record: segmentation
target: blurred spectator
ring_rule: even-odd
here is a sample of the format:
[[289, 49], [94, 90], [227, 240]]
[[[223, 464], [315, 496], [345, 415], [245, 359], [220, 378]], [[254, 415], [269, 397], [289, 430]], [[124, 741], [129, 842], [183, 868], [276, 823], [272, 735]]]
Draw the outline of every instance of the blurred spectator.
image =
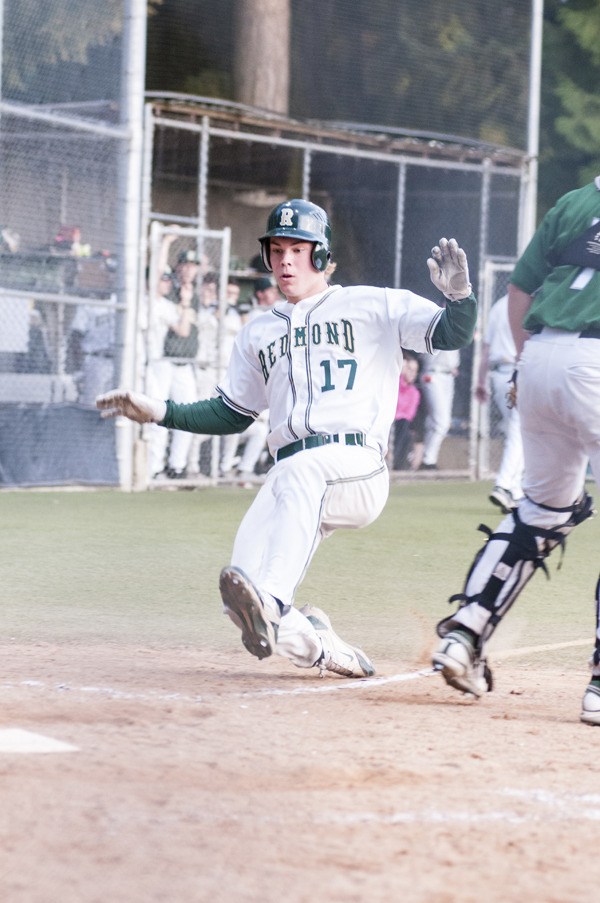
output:
[[[198, 344], [194, 367], [195, 392], [194, 400], [208, 399], [213, 395], [217, 381], [219, 321], [219, 282], [217, 273], [210, 271], [204, 274], [200, 287], [198, 313]], [[202, 462], [203, 453], [212, 447], [212, 436], [194, 433], [190, 435], [186, 467], [186, 472], [191, 475], [197, 475], [204, 469], [210, 469], [209, 461]]]
[[[250, 427], [242, 433], [223, 437], [223, 449], [220, 466], [221, 474], [224, 478], [234, 477], [239, 478], [243, 483], [256, 473], [260, 463], [264, 459], [267, 470], [269, 457], [266, 445], [269, 428], [268, 410], [262, 412]], [[277, 301], [282, 299], [278, 289], [271, 276], [257, 278], [254, 283], [254, 303], [246, 318], [248, 322], [270, 310]]]
[[437, 470], [440, 448], [451, 427], [455, 380], [459, 372], [460, 354], [458, 350], [442, 351], [435, 354], [422, 354], [421, 359], [421, 367], [420, 386], [425, 408], [423, 455], [420, 470]]
[[417, 357], [410, 352], [403, 351], [403, 363], [400, 378], [397, 406], [393, 428], [392, 457], [392, 470], [404, 470], [409, 468], [413, 441], [412, 425], [418, 410], [422, 395], [416, 385], [419, 373], [419, 363]]
[[252, 269], [259, 273], [267, 273], [269, 272], [266, 267], [262, 258], [262, 254], [260, 253], [251, 258], [249, 266], [251, 270]]
[[494, 487], [488, 499], [505, 513], [511, 513], [523, 496], [522, 483], [524, 463], [519, 413], [517, 407], [509, 408], [506, 399], [510, 380], [516, 365], [516, 350], [508, 318], [508, 295], [504, 295], [493, 304], [490, 310], [483, 343], [475, 396], [482, 405], [493, 399], [501, 418], [501, 430], [503, 434], [503, 452]]
[[[170, 280], [166, 280], [169, 251], [172, 243], [178, 236], [174, 233], [167, 233], [163, 238], [159, 255], [159, 297], [167, 299], [170, 309], [162, 301], [157, 305], [150, 330], [155, 330], [154, 335], [164, 330], [164, 337], [161, 361], [155, 361], [151, 375], [154, 392], [159, 397], [176, 399], [180, 403], [190, 403], [197, 400], [195, 365], [199, 347], [198, 314], [200, 303], [196, 282], [200, 267], [199, 258], [194, 250], [183, 251], [178, 255], [175, 270]], [[151, 472], [153, 477], [163, 474], [171, 480], [187, 476], [188, 457], [193, 438], [192, 434], [179, 430], [169, 431], [157, 428], [152, 430], [151, 461]]]
[[282, 300], [279, 290], [271, 276], [265, 276], [255, 280], [254, 284], [253, 305], [247, 319], [252, 319], [257, 313], [261, 313], [271, 308], [278, 300]]
[[63, 254], [78, 257], [87, 257], [91, 255], [91, 246], [86, 243], [82, 243], [81, 236], [81, 230], [79, 226], [61, 225], [55, 236], [50, 250], [54, 253]]
[[116, 319], [114, 307], [115, 295], [106, 300], [78, 306], [71, 324], [69, 344], [74, 359], [82, 362], [77, 379], [79, 393], [78, 398], [79, 403], [86, 406], [95, 407], [95, 397], [107, 391], [114, 382], [114, 358], [116, 331]]

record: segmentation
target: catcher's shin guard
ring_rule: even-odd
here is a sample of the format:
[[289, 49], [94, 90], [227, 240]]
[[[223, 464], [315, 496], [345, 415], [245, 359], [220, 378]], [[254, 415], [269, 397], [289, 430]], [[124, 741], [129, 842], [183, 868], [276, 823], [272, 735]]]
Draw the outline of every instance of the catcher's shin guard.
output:
[[594, 677], [600, 677], [600, 576], [596, 585], [595, 595], [596, 605], [596, 634], [595, 649], [590, 665], [591, 663], [592, 672]]
[[443, 638], [454, 628], [467, 627], [479, 638], [477, 652], [481, 657], [484, 644], [491, 636], [499, 623], [538, 568], [542, 568], [548, 577], [545, 560], [558, 544], [564, 553], [566, 538], [573, 528], [594, 514], [592, 498], [584, 491], [578, 502], [566, 509], [555, 509], [540, 505], [539, 507], [555, 515], [568, 514], [567, 521], [548, 528], [526, 524], [521, 520], [517, 509], [505, 518], [494, 533], [482, 524], [479, 529], [489, 535], [486, 543], [478, 552], [467, 576], [464, 591], [451, 597], [449, 603], [459, 602], [459, 611], [437, 624], [437, 634]]

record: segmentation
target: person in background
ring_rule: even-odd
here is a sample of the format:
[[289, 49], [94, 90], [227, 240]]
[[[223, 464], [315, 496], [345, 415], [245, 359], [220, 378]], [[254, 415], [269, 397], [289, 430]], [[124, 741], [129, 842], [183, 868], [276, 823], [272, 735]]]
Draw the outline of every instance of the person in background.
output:
[[503, 450], [493, 489], [489, 496], [490, 501], [501, 509], [506, 514], [516, 508], [523, 495], [522, 485], [523, 469], [523, 450], [519, 415], [516, 407], [509, 407], [506, 398], [512, 375], [516, 365], [516, 350], [508, 317], [508, 295], [506, 294], [493, 304], [489, 313], [482, 349], [475, 396], [480, 403], [485, 404], [492, 398], [501, 416], [501, 428], [503, 435]]
[[82, 242], [81, 226], [73, 225], [61, 225], [55, 235], [50, 249], [52, 253], [69, 255], [75, 257], [89, 257], [91, 254], [91, 248], [90, 244]]
[[[266, 444], [269, 429], [268, 424], [268, 409], [260, 413], [252, 425], [241, 434], [235, 434], [223, 437], [223, 453], [221, 461], [221, 477], [226, 478], [237, 478], [243, 486], [252, 486], [251, 480], [255, 473], [262, 457], [270, 458]], [[278, 300], [282, 300], [278, 289], [271, 276], [263, 276], [254, 281], [254, 304], [244, 320], [248, 322], [270, 310]], [[237, 454], [241, 448], [241, 456]]]
[[69, 345], [75, 359], [81, 361], [81, 369], [76, 378], [79, 390], [78, 402], [87, 407], [95, 405], [95, 398], [99, 391], [105, 391], [115, 379], [114, 363], [116, 332], [115, 295], [103, 301], [78, 305], [72, 321], [69, 339]]
[[[239, 331], [241, 327], [240, 315], [235, 311], [230, 312], [227, 305], [225, 320], [221, 331], [219, 321], [219, 277], [215, 271], [207, 271], [202, 277], [199, 293], [200, 302], [198, 310], [198, 348], [194, 366], [196, 390], [195, 400], [207, 399], [213, 396], [218, 378], [219, 344], [220, 335], [223, 342], [221, 353], [222, 365], [226, 364], [233, 339], [227, 335], [228, 328]], [[210, 470], [211, 436], [195, 434], [191, 437], [189, 448], [186, 472], [188, 476], [196, 476], [204, 470]]]
[[398, 398], [393, 428], [392, 455], [392, 470], [404, 470], [409, 468], [409, 458], [413, 443], [411, 427], [418, 410], [421, 400], [421, 394], [416, 385], [419, 373], [419, 362], [417, 356], [408, 351], [403, 351], [403, 361], [399, 384]]
[[[187, 310], [173, 303], [172, 296], [174, 289], [174, 274], [170, 266], [162, 260], [158, 265], [162, 267], [156, 281], [156, 295], [148, 300], [146, 320], [143, 325], [145, 332], [146, 367], [145, 376], [145, 389], [148, 393], [160, 395], [171, 384], [172, 374], [172, 363], [164, 355], [165, 340], [169, 330], [185, 329], [189, 318]], [[153, 479], [166, 474], [166, 459], [168, 440], [164, 430], [159, 430], [153, 423], [148, 428], [149, 445], [148, 452], [149, 476]]]
[[439, 453], [443, 442], [449, 432], [452, 422], [452, 412], [454, 397], [455, 381], [459, 371], [460, 355], [458, 350], [442, 350], [436, 355], [426, 353], [421, 356], [421, 368], [420, 385], [425, 412], [422, 462], [419, 470], [437, 470]]
[[249, 319], [267, 310], [271, 309], [276, 302], [281, 299], [280, 293], [271, 276], [266, 275], [255, 280], [253, 288], [253, 306], [247, 317]]
[[[199, 346], [198, 329], [198, 312], [200, 305], [196, 282], [200, 267], [198, 255], [193, 249], [179, 252], [167, 299], [172, 306], [170, 315], [163, 318], [163, 322], [168, 321], [163, 347], [163, 365], [155, 369], [154, 384], [159, 397], [177, 397], [180, 403], [191, 403], [197, 399], [195, 364]], [[153, 437], [152, 466], [158, 468], [163, 461], [162, 469], [153, 473], [154, 477], [165, 475], [168, 479], [181, 479], [187, 475], [187, 462], [192, 440], [191, 434], [176, 429], [169, 433], [163, 430]], [[173, 233], [166, 233], [163, 239], [159, 256], [162, 283], [166, 271], [169, 247], [178, 236]]]

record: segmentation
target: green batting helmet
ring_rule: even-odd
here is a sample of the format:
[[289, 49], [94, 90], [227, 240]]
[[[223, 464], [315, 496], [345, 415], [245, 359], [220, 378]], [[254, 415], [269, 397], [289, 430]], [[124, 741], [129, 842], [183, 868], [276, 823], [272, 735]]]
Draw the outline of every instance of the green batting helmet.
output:
[[268, 271], [272, 273], [272, 267], [270, 261], [270, 238], [275, 237], [290, 237], [315, 243], [312, 253], [312, 264], [317, 271], [324, 271], [331, 257], [330, 247], [331, 235], [331, 230], [327, 214], [322, 208], [308, 201], [301, 199], [292, 199], [276, 206], [269, 215], [266, 232], [259, 238], [263, 262]]

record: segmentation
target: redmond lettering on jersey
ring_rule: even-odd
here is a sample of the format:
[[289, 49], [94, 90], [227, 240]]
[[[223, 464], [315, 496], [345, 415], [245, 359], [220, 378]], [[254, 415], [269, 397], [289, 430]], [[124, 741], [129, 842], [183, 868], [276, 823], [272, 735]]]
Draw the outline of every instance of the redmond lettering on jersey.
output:
[[[292, 348], [306, 348], [310, 346], [331, 345], [338, 346], [348, 353], [354, 353], [355, 347], [355, 340], [353, 327], [351, 321], [342, 318], [339, 322], [333, 322], [327, 321], [322, 324], [318, 323], [293, 328], [291, 339]], [[266, 348], [258, 351], [258, 358], [266, 385], [270, 374], [277, 361], [288, 354], [290, 338], [288, 332], [268, 344]]]

